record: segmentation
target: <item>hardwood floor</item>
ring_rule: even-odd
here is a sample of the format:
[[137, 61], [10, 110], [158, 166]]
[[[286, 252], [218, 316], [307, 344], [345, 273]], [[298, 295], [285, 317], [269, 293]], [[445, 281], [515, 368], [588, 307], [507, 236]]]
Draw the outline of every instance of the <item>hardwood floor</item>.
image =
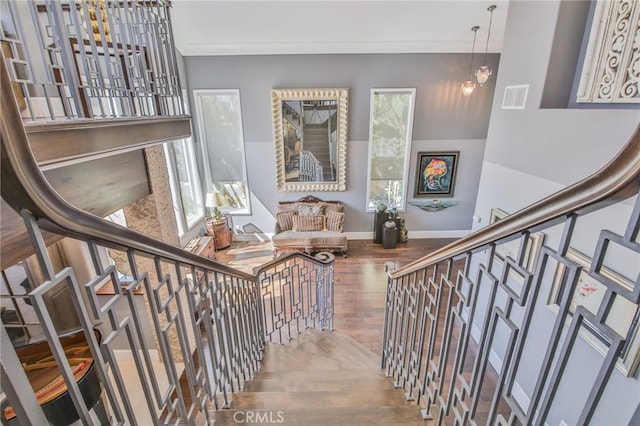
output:
[[[334, 273], [335, 309], [334, 325], [336, 330], [349, 336], [367, 348], [377, 356], [381, 356], [382, 333], [387, 277], [384, 267], [385, 263], [391, 261], [403, 265], [415, 260], [455, 240], [453, 239], [411, 239], [405, 243], [399, 243], [395, 249], [383, 249], [381, 244], [377, 244], [370, 240], [349, 240], [349, 257], [336, 256]], [[225, 263], [242, 258], [265, 255], [261, 252], [244, 255], [228, 255], [226, 249], [216, 252], [216, 259]], [[249, 244], [235, 242], [231, 247], [235, 249]]]
[[[422, 425], [434, 423], [420, 419], [420, 406], [406, 400], [402, 389], [395, 389], [380, 367], [387, 278], [385, 263], [392, 261], [401, 266], [418, 259], [454, 240], [451, 239], [416, 239], [399, 245], [394, 249], [386, 249], [370, 240], [349, 240], [349, 256], [345, 258], [337, 256], [334, 265], [334, 333], [319, 333], [311, 328], [285, 346], [269, 342], [261, 368], [252, 381], [246, 382], [243, 392], [234, 394], [230, 408], [210, 412], [218, 425], [236, 425], [240, 417], [250, 413], [277, 413], [287, 417], [284, 425], [316, 425]], [[230, 249], [216, 252], [216, 259], [224, 263], [263, 259], [269, 251], [255, 251], [239, 254], [233, 251], [251, 244], [234, 242]], [[449, 414], [443, 424], [454, 424], [455, 420]], [[480, 411], [475, 420], [482, 420], [484, 413]], [[489, 403], [483, 403], [480, 410], [485, 410]]]
[[[229, 408], [216, 411], [210, 406], [210, 413], [219, 425], [236, 425], [242, 416], [251, 413], [258, 415], [286, 413], [286, 425], [324, 426], [328, 424], [343, 425], [430, 425], [436, 421], [423, 421], [419, 415], [420, 406], [405, 400], [404, 389], [394, 389], [380, 368], [387, 276], [384, 269], [385, 263], [392, 261], [401, 266], [418, 259], [455, 240], [451, 239], [415, 239], [398, 245], [396, 249], [386, 249], [370, 240], [349, 240], [349, 256], [344, 258], [337, 256], [334, 265], [335, 316], [333, 333], [319, 333], [311, 328], [286, 345], [269, 342], [261, 368], [252, 380], [245, 383], [243, 392], [234, 394]], [[269, 258], [268, 243], [247, 253], [238, 254], [233, 250], [256, 244], [234, 243], [229, 249], [216, 252], [216, 259], [222, 263], [234, 262], [251, 271], [253, 258], [259, 264]], [[488, 364], [480, 390], [480, 398], [473, 420], [477, 424], [487, 423], [491, 399], [497, 388], [497, 375], [494, 369]], [[466, 381], [477, 352], [477, 346], [471, 341], [464, 368]], [[443, 414], [439, 424], [458, 424], [459, 420], [452, 411]], [[497, 412], [509, 418], [510, 409], [501, 397]], [[184, 374], [181, 380], [184, 395], [189, 395]], [[197, 424], [205, 422], [201, 412]]]

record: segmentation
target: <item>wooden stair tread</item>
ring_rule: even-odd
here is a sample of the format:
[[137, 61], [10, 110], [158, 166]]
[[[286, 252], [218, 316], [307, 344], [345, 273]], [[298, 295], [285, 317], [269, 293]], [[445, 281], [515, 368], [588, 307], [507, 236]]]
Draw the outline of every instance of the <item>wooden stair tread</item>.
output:
[[338, 391], [334, 390], [318, 390], [266, 392], [241, 392], [234, 394], [231, 408], [238, 409], [290, 409], [295, 408], [304, 409], [310, 406], [321, 406], [334, 408], [343, 407], [364, 407], [376, 406], [381, 407], [404, 406], [411, 406], [410, 402], [406, 401], [402, 390], [390, 388], [365, 388], [357, 389], [345, 381], [343, 389]]
[[[286, 345], [270, 343], [266, 349], [261, 371], [326, 369], [379, 368], [380, 362], [378, 358], [367, 349], [349, 337], [336, 332], [318, 332], [314, 330], [307, 330]], [[300, 356], [301, 351], [305, 356]]]
[[[264, 416], [271, 416], [273, 420], [278, 420], [279, 411], [283, 422], [279, 423], [285, 426], [304, 425], [309, 426], [365, 426], [384, 425], [407, 426], [430, 426], [433, 422], [421, 420], [419, 408], [415, 406], [389, 407], [378, 407], [370, 406], [365, 409], [358, 407], [323, 407], [319, 403], [301, 410], [289, 408], [271, 410], [253, 411]], [[224, 409], [216, 412], [215, 421], [216, 426], [225, 425], [236, 425], [240, 423], [235, 420], [247, 415], [247, 410]], [[267, 424], [267, 422], [259, 424]]]
[[258, 373], [255, 379], [245, 384], [244, 392], [270, 392], [285, 391], [294, 392], [303, 390], [324, 391], [344, 391], [351, 388], [360, 389], [368, 389], [372, 388], [383, 389], [392, 389], [390, 379], [386, 378], [383, 374], [378, 375], [375, 371], [361, 370], [356, 370], [357, 374], [345, 374], [347, 370], [326, 370], [322, 371], [301, 371], [284, 374], [284, 372], [278, 372], [279, 376], [277, 379], [269, 378], [264, 378]]
[[274, 421], [280, 424], [313, 426], [340, 425], [358, 426], [363, 425], [429, 425], [420, 417], [420, 407], [405, 399], [404, 390], [394, 389], [392, 379], [386, 378], [380, 367], [380, 358], [352, 338], [336, 331], [320, 331], [307, 329], [286, 344], [268, 343], [260, 371], [256, 372], [253, 380], [244, 383], [244, 391], [233, 394], [230, 407], [213, 413], [217, 425], [235, 425], [247, 415], [273, 416], [263, 417], [263, 421], [252, 423], [267, 424]]

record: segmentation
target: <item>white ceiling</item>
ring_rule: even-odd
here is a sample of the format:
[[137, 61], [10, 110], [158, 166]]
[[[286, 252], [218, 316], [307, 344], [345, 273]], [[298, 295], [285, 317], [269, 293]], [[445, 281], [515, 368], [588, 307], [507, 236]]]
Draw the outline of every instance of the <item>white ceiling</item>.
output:
[[185, 56], [218, 55], [359, 53], [449, 53], [470, 52], [473, 38], [472, 26], [478, 25], [476, 52], [484, 52], [490, 15], [487, 9], [491, 4], [497, 5], [494, 15], [488, 52], [500, 52], [508, 8], [508, 1], [475, 0], [387, 1], [298, 0], [290, 1], [261, 0], [257, 1], [232, 0], [173, 0], [172, 18], [176, 47]]

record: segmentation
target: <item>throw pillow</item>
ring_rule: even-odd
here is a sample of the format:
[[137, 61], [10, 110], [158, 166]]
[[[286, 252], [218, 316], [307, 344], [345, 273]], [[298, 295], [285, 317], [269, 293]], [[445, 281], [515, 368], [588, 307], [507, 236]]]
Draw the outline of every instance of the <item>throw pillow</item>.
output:
[[297, 203], [281, 203], [283, 204], [278, 204], [278, 212], [297, 212]]
[[331, 211], [339, 212], [343, 212], [344, 210], [344, 205], [336, 203], [322, 203], [325, 213]]
[[323, 210], [323, 206], [319, 204], [298, 204], [297, 211], [298, 215], [303, 216], [320, 216], [324, 213]]
[[295, 212], [280, 212], [282, 213], [277, 213], [276, 218], [278, 224], [281, 232], [286, 231], [293, 229], [293, 219], [296, 215]]
[[345, 214], [342, 212], [328, 211], [326, 216], [327, 220], [327, 224], [326, 226], [329, 231], [343, 232], [344, 221], [345, 219]]
[[324, 229], [324, 225], [325, 217], [318, 215], [310, 216], [295, 215], [293, 218], [293, 231], [320, 231]]

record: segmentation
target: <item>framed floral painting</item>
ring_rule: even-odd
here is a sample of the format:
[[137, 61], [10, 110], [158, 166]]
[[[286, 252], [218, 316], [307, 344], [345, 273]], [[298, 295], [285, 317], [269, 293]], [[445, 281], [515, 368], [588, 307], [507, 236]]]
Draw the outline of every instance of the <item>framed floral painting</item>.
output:
[[449, 152], [418, 152], [416, 174], [415, 197], [452, 197], [454, 192], [455, 182], [459, 155], [459, 151], [451, 151]]

